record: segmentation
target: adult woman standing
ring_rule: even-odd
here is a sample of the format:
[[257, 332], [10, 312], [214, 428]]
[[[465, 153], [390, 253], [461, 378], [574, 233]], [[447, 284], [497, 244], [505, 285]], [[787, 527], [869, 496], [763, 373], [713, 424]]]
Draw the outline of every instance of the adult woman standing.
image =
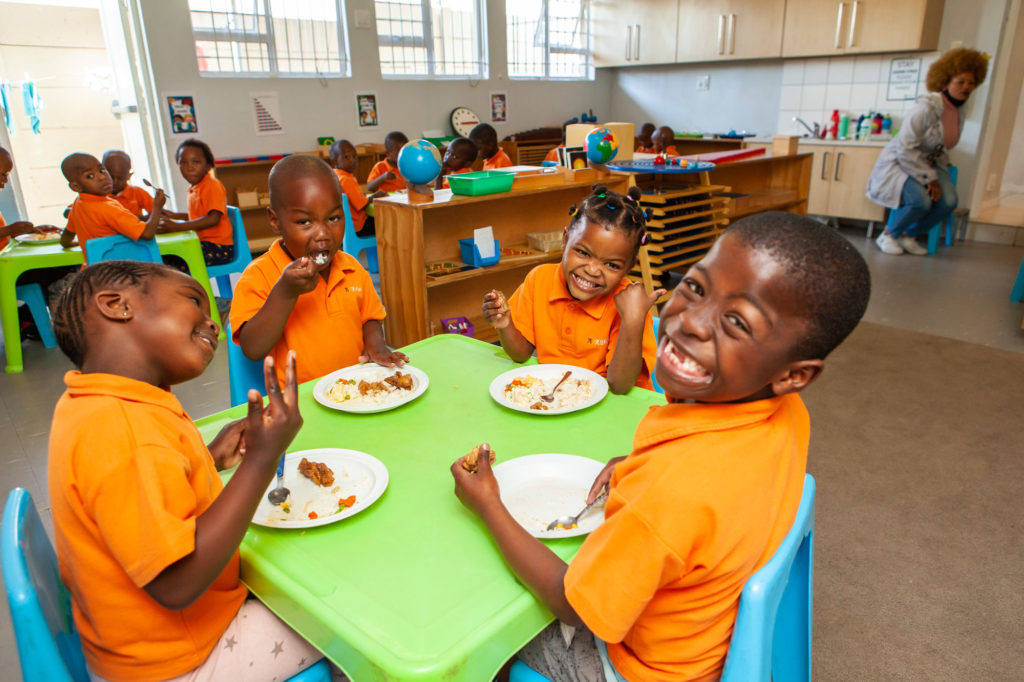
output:
[[891, 140], [881, 153], [868, 180], [867, 198], [896, 212], [875, 242], [885, 254], [898, 255], [907, 252], [916, 255], [927, 255], [927, 250], [918, 243], [916, 237], [947, 217], [957, 206], [956, 190], [949, 178], [947, 150], [957, 145], [964, 122], [963, 106], [977, 87], [983, 82], [987, 72], [988, 57], [973, 49], [957, 48], [942, 55], [928, 70], [926, 84], [929, 94], [921, 95], [905, 119], [898, 135]]

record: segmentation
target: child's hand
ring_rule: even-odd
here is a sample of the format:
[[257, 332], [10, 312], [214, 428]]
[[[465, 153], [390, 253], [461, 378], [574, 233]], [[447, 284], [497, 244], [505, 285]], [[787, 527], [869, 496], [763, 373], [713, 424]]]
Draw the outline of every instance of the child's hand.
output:
[[389, 194], [384, 190], [378, 190], [371, 194], [368, 198], [372, 200], [373, 199], [387, 196]]
[[462, 503], [479, 516], [483, 516], [487, 508], [495, 503], [501, 505], [499, 487], [491, 467], [490, 458], [490, 445], [484, 442], [480, 447], [475, 473], [471, 473], [462, 466], [462, 462], [465, 456], [459, 458], [451, 465], [450, 469], [455, 482], [455, 493]]
[[495, 329], [502, 329], [508, 327], [511, 322], [510, 309], [507, 301], [503, 293], [497, 290], [493, 290], [485, 295], [482, 306], [482, 311], [485, 318]]
[[248, 458], [257, 459], [260, 463], [275, 466], [297, 433], [303, 422], [298, 406], [295, 361], [295, 351], [289, 351], [286, 370], [285, 385], [282, 390], [279, 384], [272, 357], [267, 357], [263, 364], [268, 403], [264, 408], [262, 397], [255, 389], [250, 390], [248, 396], [248, 412], [245, 422], [245, 440]]
[[603, 488], [605, 488], [609, 485], [612, 474], [616, 465], [625, 459], [625, 455], [611, 459], [596, 477], [586, 498], [586, 504], [591, 504], [597, 497]]
[[317, 285], [318, 273], [314, 264], [310, 258], [305, 255], [293, 261], [283, 270], [279, 282], [284, 288], [287, 293], [294, 297], [313, 291]]
[[160, 211], [165, 204], [166, 200], [166, 195], [163, 190], [158, 188], [155, 193], [153, 203], [153, 211], [156, 212]]
[[666, 289], [658, 289], [648, 295], [641, 284], [632, 283], [613, 297], [623, 326], [632, 325], [642, 325], [646, 318], [647, 313], [660, 297], [666, 293]]
[[397, 177], [394, 171], [387, 171], [389, 172], [385, 173], [383, 177], [387, 180], [392, 180], [396, 178]]
[[31, 222], [27, 221], [18, 221], [6, 225], [9, 236], [16, 236], [38, 232], [42, 232], [41, 230], [37, 230]]
[[239, 463], [245, 453], [245, 429], [247, 421], [244, 417], [228, 423], [209, 444], [208, 448], [213, 458], [218, 472], [228, 469]]
[[389, 367], [400, 367], [409, 362], [408, 356], [399, 351], [394, 351], [385, 346], [381, 348], [366, 348], [365, 353], [359, 356], [357, 360], [360, 363], [371, 361], [379, 365]]

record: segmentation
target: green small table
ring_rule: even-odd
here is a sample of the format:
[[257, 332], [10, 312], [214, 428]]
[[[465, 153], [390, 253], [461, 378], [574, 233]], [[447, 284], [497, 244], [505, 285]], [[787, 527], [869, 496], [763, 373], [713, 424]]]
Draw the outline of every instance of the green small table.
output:
[[[375, 456], [389, 469], [389, 486], [384, 495], [365, 511], [333, 524], [301, 531], [250, 526], [241, 548], [243, 581], [265, 604], [355, 680], [489, 680], [510, 657], [554, 619], [551, 613], [518, 582], [503, 560], [482, 522], [456, 499], [449, 466], [479, 442], [491, 442], [499, 462], [536, 452], [579, 454], [603, 461], [630, 452], [635, 427], [650, 405], [664, 404], [664, 396], [639, 388], [624, 396], [611, 395], [587, 410], [556, 416], [529, 415], [502, 407], [492, 400], [487, 389], [493, 377], [516, 366], [498, 347], [458, 335], [441, 334], [404, 347], [413, 364], [427, 373], [431, 382], [424, 396], [389, 412], [355, 415], [322, 407], [312, 398], [313, 380], [298, 389], [304, 424], [289, 451], [326, 447], [352, 448]], [[200, 420], [200, 429], [209, 441], [228, 420], [244, 415], [244, 404]], [[583, 539], [579, 537], [545, 543], [566, 561], [574, 556]]]
[[[81, 249], [76, 246], [66, 249], [58, 244], [34, 245], [11, 240], [10, 244], [0, 252], [0, 322], [2, 326], [6, 355], [5, 372], [10, 373], [21, 373], [23, 369], [20, 330], [17, 311], [16, 283], [19, 276], [29, 270], [78, 265], [83, 264], [84, 258]], [[208, 294], [211, 308], [211, 316], [217, 324], [221, 324], [198, 236], [193, 232], [182, 232], [155, 236], [162, 255], [176, 255], [184, 260], [193, 277], [198, 280]], [[220, 338], [225, 338], [222, 324]]]

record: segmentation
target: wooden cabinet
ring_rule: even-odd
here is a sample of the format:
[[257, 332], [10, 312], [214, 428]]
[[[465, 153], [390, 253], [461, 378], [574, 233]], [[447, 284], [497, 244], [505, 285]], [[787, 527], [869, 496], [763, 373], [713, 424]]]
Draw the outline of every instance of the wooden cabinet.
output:
[[226, 163], [215, 165], [214, 176], [225, 186], [228, 204], [239, 207], [251, 251], [255, 253], [265, 252], [278, 236], [271, 229], [267, 213], [267, 204], [250, 204], [245, 201], [240, 202], [237, 194], [253, 190], [267, 202], [268, 180], [270, 170], [280, 157], [273, 157], [269, 159], [235, 163]]
[[615, 0], [595, 0], [592, 4], [592, 24], [595, 66], [604, 67], [673, 63], [676, 59], [676, 35], [678, 16], [678, 0], [637, 0], [626, 3]]
[[800, 145], [801, 151], [811, 151], [814, 157], [807, 211], [813, 214], [871, 221], [880, 221], [884, 219], [884, 208], [870, 201], [865, 195], [867, 180], [882, 148], [847, 145]]
[[676, 62], [707, 61], [779, 57], [781, 53], [786, 0], [679, 0], [678, 28], [676, 42]]
[[936, 49], [944, 4], [943, 0], [786, 0], [782, 52], [783, 57], [794, 57]]

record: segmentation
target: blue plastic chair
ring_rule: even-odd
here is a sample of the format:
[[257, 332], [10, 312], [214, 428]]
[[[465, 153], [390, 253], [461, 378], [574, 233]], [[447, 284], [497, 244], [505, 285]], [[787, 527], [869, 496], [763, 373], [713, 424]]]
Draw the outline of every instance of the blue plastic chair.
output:
[[343, 241], [343, 251], [357, 260], [360, 252], [365, 251], [367, 260], [367, 270], [372, 273], [379, 273], [377, 245], [375, 236], [367, 237], [361, 237], [355, 231], [347, 195], [342, 195], [345, 220], [345, 227]]
[[123, 235], [118, 234], [90, 239], [85, 243], [86, 260], [89, 264], [93, 264], [109, 260], [131, 260], [158, 263], [163, 263], [159, 249], [155, 240], [133, 240]]
[[[651, 377], [653, 388], [657, 393], [664, 394], [664, 390], [662, 389], [657, 381], [654, 371], [651, 372]], [[656, 340], [658, 335], [660, 321], [660, 317], [654, 316], [653, 319], [653, 329]]]
[[811, 629], [813, 605], [813, 538], [816, 480], [806, 473], [801, 500], [793, 526], [772, 558], [748, 580], [741, 594], [738, 613], [721, 680], [725, 682], [769, 682], [774, 679], [790, 682], [809, 682], [811, 678]]
[[54, 348], [57, 344], [52, 328], [50, 314], [41, 285], [37, 283], [31, 283], [16, 286], [16, 298], [25, 303], [31, 314], [43, 344], [45, 348]]
[[1010, 300], [1016, 302], [1024, 300], [1024, 260], [1023, 258], [1011, 293]]
[[509, 676], [509, 682], [551, 682], [548, 678], [532, 669], [521, 660], [517, 658], [513, 663], [510, 669]]
[[233, 340], [230, 325], [226, 325], [225, 333], [228, 347], [230, 401], [232, 406], [246, 403], [249, 390], [253, 388], [259, 391], [261, 395], [266, 395], [263, 362], [249, 360], [238, 345]]
[[[942, 232], [943, 223], [939, 222], [929, 228], [927, 248], [929, 255], [934, 255], [937, 251]], [[945, 227], [945, 246], [952, 246], [953, 241], [954, 221], [954, 212], [950, 212], [944, 223]], [[947, 168], [952, 185], [956, 188], [958, 176], [958, 167], [951, 165]], [[895, 218], [896, 210], [890, 210], [887, 221], [887, 226], [891, 226]]]
[[210, 278], [216, 281], [218, 292], [221, 298], [232, 298], [232, 290], [230, 274], [235, 273], [242, 273], [246, 267], [252, 260], [247, 238], [240, 210], [236, 207], [228, 205], [227, 210], [229, 219], [232, 225], [232, 236], [234, 244], [234, 257], [230, 262], [218, 265], [207, 265], [207, 271]]

